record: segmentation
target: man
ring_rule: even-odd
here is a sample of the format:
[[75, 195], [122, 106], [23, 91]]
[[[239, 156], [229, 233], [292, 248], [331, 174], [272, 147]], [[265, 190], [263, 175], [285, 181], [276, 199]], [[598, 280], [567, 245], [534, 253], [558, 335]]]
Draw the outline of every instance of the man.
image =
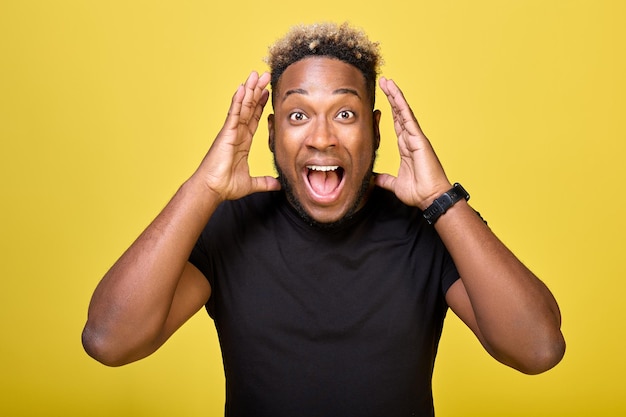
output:
[[[105, 275], [94, 293], [83, 335], [85, 350], [97, 360], [115, 367], [150, 355], [181, 325], [204, 305], [215, 322], [222, 349], [226, 379], [226, 416], [325, 416], [434, 415], [431, 388], [432, 370], [446, 310], [448, 306], [468, 325], [493, 358], [530, 375], [545, 371], [559, 362], [565, 352], [558, 307], [549, 290], [499, 241], [467, 202], [468, 195], [460, 185], [452, 186], [398, 86], [382, 76], [378, 83], [390, 103], [402, 162], [397, 177], [372, 172], [379, 137], [380, 111], [373, 108], [379, 58], [378, 45], [347, 25], [322, 24], [295, 28], [270, 50], [271, 75], [252, 73], [233, 97], [226, 122], [196, 172], [186, 181], [161, 213]], [[269, 116], [269, 145], [280, 177], [250, 177], [247, 156], [269, 93], [266, 87], [271, 79], [274, 114]]]

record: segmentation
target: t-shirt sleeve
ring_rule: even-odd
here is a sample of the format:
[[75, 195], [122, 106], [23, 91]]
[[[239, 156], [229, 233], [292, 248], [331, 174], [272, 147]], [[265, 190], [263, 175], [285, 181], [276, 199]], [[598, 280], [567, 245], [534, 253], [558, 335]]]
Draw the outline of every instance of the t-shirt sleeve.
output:
[[[456, 268], [456, 266], [450, 255], [446, 249], [446, 251], [444, 259], [443, 276], [441, 283], [441, 289], [443, 292], [444, 297], [450, 288], [461, 276]], [[487, 221], [480, 214], [480, 213], [474, 210], [477, 216], [487, 225]]]
[[[204, 237], [206, 229], [200, 236], [193, 248], [188, 260], [192, 264], [201, 271], [209, 283], [212, 289], [215, 289], [214, 278], [214, 274], [211, 260]], [[214, 298], [212, 295], [205, 306], [210, 316], [213, 317], [214, 306]]]
[[201, 271], [204, 275], [209, 281], [211, 284], [211, 276], [210, 269], [211, 271], [210, 261], [207, 252], [203, 237], [203, 235], [201, 235], [194, 246], [190, 255], [188, 261]]
[[[447, 250], [445, 251], [442, 284], [442, 291], [444, 296], [452, 285], [461, 277], [457, 270], [453, 260]], [[478, 211], [474, 210], [480, 219], [487, 225], [487, 222], [481, 215]]]
[[444, 255], [443, 264], [441, 286], [443, 295], [445, 296], [450, 287], [461, 277], [450, 255], [446, 250]]

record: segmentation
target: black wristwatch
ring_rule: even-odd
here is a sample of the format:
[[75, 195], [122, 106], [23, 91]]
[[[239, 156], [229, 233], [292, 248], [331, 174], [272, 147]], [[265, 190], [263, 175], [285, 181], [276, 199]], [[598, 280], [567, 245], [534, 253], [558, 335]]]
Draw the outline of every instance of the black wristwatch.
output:
[[469, 200], [470, 196], [464, 188], [459, 183], [455, 183], [452, 189], [446, 192], [435, 200], [423, 213], [424, 217], [429, 224], [434, 224], [438, 218], [446, 212], [449, 208], [462, 199]]

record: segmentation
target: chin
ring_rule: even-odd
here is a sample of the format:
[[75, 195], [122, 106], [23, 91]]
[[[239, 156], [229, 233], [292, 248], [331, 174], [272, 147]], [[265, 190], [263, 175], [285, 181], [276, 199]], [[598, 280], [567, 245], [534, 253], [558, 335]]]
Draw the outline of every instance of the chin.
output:
[[365, 203], [370, 191], [373, 187], [373, 179], [374, 175], [373, 170], [376, 154], [373, 153], [370, 166], [363, 178], [360, 185], [353, 196], [350, 204], [345, 205], [346, 208], [337, 213], [334, 209], [326, 211], [322, 209], [317, 210], [319, 214], [306, 209], [296, 194], [293, 186], [278, 164], [274, 154], [274, 163], [275, 167], [281, 187], [289, 202], [297, 212], [303, 220], [312, 226], [325, 229], [331, 229], [342, 225], [354, 215]]
[[310, 225], [323, 229], [331, 229], [336, 228], [342, 225], [352, 217], [364, 205], [372, 185], [372, 181], [373, 173], [371, 173], [364, 178], [361, 187], [353, 198], [353, 201], [337, 214], [336, 209], [327, 209], [329, 210], [319, 209], [314, 211], [307, 209], [296, 195], [291, 184], [284, 175], [280, 175], [280, 170], [276, 169], [279, 173], [278, 179], [289, 202], [304, 221]]
[[338, 213], [334, 210], [329, 209], [327, 213], [324, 209], [312, 210], [306, 210], [305, 208], [305, 213], [310, 219], [318, 224], [330, 225], [338, 223], [342, 221], [343, 219], [351, 217], [354, 213], [356, 211], [351, 209], [347, 210], [343, 210]]

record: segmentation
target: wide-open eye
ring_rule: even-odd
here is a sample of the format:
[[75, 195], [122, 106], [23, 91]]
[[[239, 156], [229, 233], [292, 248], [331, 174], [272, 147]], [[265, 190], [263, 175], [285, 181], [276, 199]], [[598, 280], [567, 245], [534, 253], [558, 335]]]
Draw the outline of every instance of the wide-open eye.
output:
[[297, 122], [305, 120], [309, 118], [303, 113], [301, 112], [294, 112], [289, 115], [289, 119], [292, 121]]
[[341, 110], [337, 115], [337, 119], [344, 120], [348, 120], [354, 118], [355, 115], [354, 112], [353, 112], [349, 110]]

